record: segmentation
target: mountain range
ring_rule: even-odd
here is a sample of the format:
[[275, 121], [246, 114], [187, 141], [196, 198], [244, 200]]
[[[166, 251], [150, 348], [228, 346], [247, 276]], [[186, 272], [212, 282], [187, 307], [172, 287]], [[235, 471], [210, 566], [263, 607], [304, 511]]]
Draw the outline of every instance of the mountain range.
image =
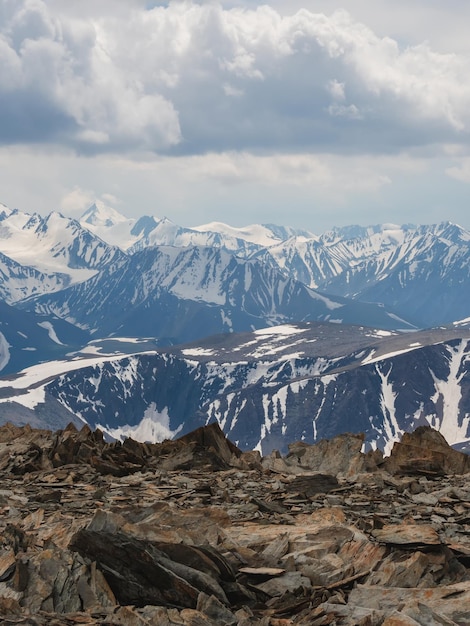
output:
[[404, 431], [425, 422], [441, 428], [452, 444], [465, 446], [470, 437], [466, 374], [468, 329], [466, 320], [470, 317], [470, 233], [455, 224], [350, 226], [320, 234], [267, 224], [236, 228], [217, 222], [189, 229], [149, 215], [132, 220], [97, 202], [78, 221], [54, 212], [47, 216], [31, 215], [0, 205], [0, 369], [5, 377], [0, 386], [0, 419], [46, 426], [72, 420], [84, 421], [116, 438], [128, 435], [156, 440], [189, 430], [214, 418], [241, 448], [282, 449], [293, 439], [313, 440], [349, 430], [366, 432], [366, 445], [384, 449]]

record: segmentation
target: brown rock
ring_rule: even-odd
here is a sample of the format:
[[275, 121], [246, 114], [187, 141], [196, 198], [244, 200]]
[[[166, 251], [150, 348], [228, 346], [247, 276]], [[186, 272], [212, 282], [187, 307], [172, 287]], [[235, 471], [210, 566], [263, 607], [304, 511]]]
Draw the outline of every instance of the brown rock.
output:
[[349, 602], [354, 605], [366, 608], [383, 610], [387, 616], [393, 614], [399, 606], [404, 607], [400, 610], [406, 614], [406, 606], [414, 607], [419, 602], [458, 624], [465, 624], [470, 623], [470, 581], [453, 585], [430, 588], [407, 589], [401, 588], [388, 588], [376, 586], [359, 585], [350, 593]]
[[330, 440], [322, 440], [315, 444], [310, 445], [300, 441], [289, 445], [289, 452], [285, 459], [286, 463], [292, 466], [298, 466], [319, 472], [323, 472], [334, 475], [350, 476], [364, 471], [366, 467], [365, 456], [361, 451], [364, 440], [364, 434], [347, 434], [337, 436]]
[[10, 579], [12, 577], [16, 567], [16, 557], [14, 551], [8, 551], [0, 555], [0, 583]]
[[432, 526], [427, 525], [405, 524], [399, 525], [385, 525], [383, 528], [372, 531], [372, 535], [379, 541], [388, 544], [403, 546], [435, 546], [441, 543], [439, 536]]
[[297, 571], [295, 572], [288, 572], [278, 577], [272, 578], [262, 583], [257, 584], [256, 588], [272, 597], [278, 597], [282, 596], [288, 592], [295, 593], [301, 590], [307, 590], [311, 588], [311, 583], [309, 579], [301, 574], [302, 573]]
[[140, 607], [149, 604], [196, 608], [198, 594], [202, 591], [215, 596], [225, 604], [229, 604], [220, 583], [221, 573], [215, 562], [195, 547], [178, 544], [169, 544], [155, 543], [136, 538], [121, 532], [112, 532], [83, 529], [74, 536], [70, 548], [96, 562], [103, 573], [120, 604], [133, 604]]
[[433, 568], [434, 564], [424, 553], [417, 551], [410, 554], [398, 551], [394, 551], [379, 564], [367, 581], [368, 585], [374, 585], [390, 587], [414, 588], [419, 586], [421, 580], [429, 568]]
[[[260, 467], [257, 454], [239, 456], [216, 426], [180, 440], [144, 445], [129, 439], [124, 443], [106, 444], [99, 433], [69, 427], [55, 434], [28, 428], [0, 428], [0, 623], [33, 626], [71, 626], [81, 624], [136, 626], [218, 626], [225, 624], [241, 626], [390, 625], [468, 623], [470, 546], [467, 538], [470, 521], [470, 490], [464, 476], [428, 470], [429, 475], [393, 476], [366, 463], [358, 473], [334, 475], [333, 460], [342, 472], [351, 472], [351, 459], [334, 459], [331, 451], [348, 450], [344, 442], [322, 444], [313, 455], [309, 445], [299, 444], [288, 462], [275, 452]], [[311, 467], [303, 461], [320, 453], [323, 468]]]
[[237, 458], [241, 457], [242, 453], [224, 434], [217, 423], [213, 423], [207, 426], [202, 427], [178, 439], [177, 442], [181, 445], [195, 444], [194, 459], [194, 465], [199, 465], [203, 464], [212, 467], [212, 469], [225, 469], [230, 467], [233, 456]]
[[464, 474], [470, 472], [470, 456], [452, 449], [440, 433], [428, 426], [421, 426], [411, 433], [404, 433], [401, 441], [394, 444], [390, 457], [384, 461], [384, 468], [392, 474], [399, 473], [411, 475], [416, 474], [427, 474], [431, 476], [449, 474]]
[[420, 626], [422, 625], [411, 617], [407, 615], [397, 611], [396, 611], [384, 620], [382, 626]]

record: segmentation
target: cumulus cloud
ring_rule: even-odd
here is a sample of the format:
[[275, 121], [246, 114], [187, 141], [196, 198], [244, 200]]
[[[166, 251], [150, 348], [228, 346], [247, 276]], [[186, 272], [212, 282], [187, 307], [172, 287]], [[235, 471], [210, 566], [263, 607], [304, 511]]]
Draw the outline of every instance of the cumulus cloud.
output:
[[4, 0], [0, 37], [0, 63], [5, 70], [0, 74], [0, 96], [2, 100], [2, 120], [0, 126], [0, 140], [4, 143], [56, 143], [72, 146], [78, 150], [107, 150], [119, 147], [132, 148], [163, 149], [179, 141], [180, 135], [178, 116], [172, 104], [159, 93], [148, 92], [129, 75], [120, 71], [104, 46], [106, 35], [94, 22], [53, 17], [45, 3], [40, 0], [26, 0], [14, 3]]
[[65, 3], [54, 0], [0, 0], [0, 96], [2, 103], [0, 142], [7, 144], [32, 142], [64, 145], [86, 154], [148, 151], [175, 155], [238, 151], [249, 152], [319, 153], [327, 151], [336, 153], [397, 152], [412, 146], [467, 141], [470, 121], [470, 86], [467, 80], [470, 64], [464, 56], [438, 53], [425, 43], [404, 47], [392, 38], [380, 36], [342, 10], [329, 16], [304, 9], [288, 15], [266, 5], [243, 9], [218, 3], [118, 1]]

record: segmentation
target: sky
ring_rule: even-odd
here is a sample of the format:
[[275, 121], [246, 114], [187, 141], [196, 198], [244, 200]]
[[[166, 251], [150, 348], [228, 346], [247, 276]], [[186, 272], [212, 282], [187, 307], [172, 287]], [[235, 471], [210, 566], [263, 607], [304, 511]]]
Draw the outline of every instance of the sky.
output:
[[266, 3], [251, 1], [162, 2], [139, 0], [0, 0], [0, 201], [11, 208], [44, 214], [56, 210], [76, 218], [98, 199], [131, 218], [143, 215], [165, 216], [184, 227], [220, 221], [236, 226], [268, 222], [301, 228], [320, 234], [331, 227], [352, 224], [404, 223], [427, 224], [449, 220], [470, 229], [469, 197], [470, 189], [470, 5], [468, 0], [276, 0]]

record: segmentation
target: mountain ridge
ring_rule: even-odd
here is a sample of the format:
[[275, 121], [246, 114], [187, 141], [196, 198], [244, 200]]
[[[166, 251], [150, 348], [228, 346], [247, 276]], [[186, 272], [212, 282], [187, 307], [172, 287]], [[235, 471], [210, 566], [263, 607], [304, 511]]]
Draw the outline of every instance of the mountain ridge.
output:
[[273, 449], [286, 450], [287, 442], [299, 440], [309, 443], [345, 432], [365, 432], [365, 446], [387, 451], [401, 434], [423, 424], [440, 429], [452, 445], [462, 446], [470, 444], [470, 329], [439, 329], [404, 333], [318, 323], [304, 323], [257, 330], [251, 333], [224, 335], [174, 348], [153, 348], [143, 343], [138, 353], [130, 340], [125, 353], [97, 351], [44, 367], [32, 367], [19, 376], [0, 381], [0, 414], [14, 403], [30, 408], [32, 417], [45, 412], [48, 402], [60, 403], [66, 415], [74, 415], [89, 425], [117, 438], [128, 436], [150, 440], [169, 438], [214, 421], [243, 449], [259, 449], [264, 455]]

